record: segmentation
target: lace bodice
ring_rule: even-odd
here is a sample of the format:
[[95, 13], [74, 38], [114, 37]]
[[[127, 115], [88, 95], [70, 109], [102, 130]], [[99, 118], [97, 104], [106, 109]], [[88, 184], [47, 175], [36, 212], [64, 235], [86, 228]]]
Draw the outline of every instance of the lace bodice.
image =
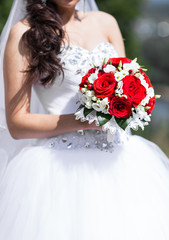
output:
[[79, 105], [77, 104], [78, 98], [78, 92], [79, 84], [81, 81], [83, 75], [85, 75], [86, 71], [93, 66], [93, 63], [98, 64], [98, 65], [102, 63], [104, 58], [115, 57], [119, 57], [113, 45], [108, 42], [102, 42], [96, 46], [93, 50], [89, 51], [81, 47], [74, 45], [70, 45], [64, 48], [60, 56], [61, 59], [64, 64], [64, 80], [62, 76], [58, 76], [52, 87], [44, 87], [39, 84], [35, 84], [34, 88], [41, 102], [47, 113], [52, 114], [59, 114], [57, 115], [75, 113]]

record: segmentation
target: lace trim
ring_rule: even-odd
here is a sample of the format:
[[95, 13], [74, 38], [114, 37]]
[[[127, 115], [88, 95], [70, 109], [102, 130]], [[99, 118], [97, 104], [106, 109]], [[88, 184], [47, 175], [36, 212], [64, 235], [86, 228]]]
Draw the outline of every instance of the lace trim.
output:
[[[107, 133], [107, 140], [108, 142], [117, 143], [123, 143], [127, 140], [129, 135], [131, 135], [130, 132], [130, 128], [128, 128], [124, 131], [123, 129], [119, 127], [114, 118], [112, 117], [110, 121], [103, 125], [102, 130]], [[75, 113], [75, 118], [76, 120], [80, 120], [81, 122], [88, 121], [89, 123], [90, 124], [94, 122], [95, 122], [96, 126], [99, 126], [99, 123], [96, 116], [96, 111], [94, 110], [85, 117], [84, 118], [83, 110], [85, 109], [81, 108], [80, 110]]]

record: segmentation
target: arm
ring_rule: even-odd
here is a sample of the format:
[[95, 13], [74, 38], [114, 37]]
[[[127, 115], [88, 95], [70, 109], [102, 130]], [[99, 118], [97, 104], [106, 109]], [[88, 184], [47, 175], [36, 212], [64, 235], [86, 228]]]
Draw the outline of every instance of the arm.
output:
[[[6, 117], [9, 130], [13, 138], [17, 139], [26, 138], [39, 138], [50, 137], [58, 135], [67, 132], [76, 131], [74, 130], [82, 129], [97, 128], [94, 124], [89, 126], [88, 122], [82, 123], [79, 121], [75, 120], [74, 114], [64, 115], [60, 116], [43, 114], [34, 114], [30, 113], [31, 86], [24, 86], [25, 80], [25, 73], [22, 72], [27, 69], [28, 63], [27, 61], [28, 53], [26, 53], [26, 49], [23, 48], [20, 40], [23, 34], [28, 28], [22, 23], [17, 23], [11, 31], [5, 52], [4, 59], [4, 68], [5, 90]], [[21, 91], [25, 94], [21, 99], [17, 98], [17, 94]], [[14, 108], [12, 107], [14, 104]]]
[[119, 28], [118, 24], [115, 18], [109, 14], [108, 14], [104, 12], [98, 12], [99, 22], [104, 32], [104, 34], [110, 43], [114, 46], [120, 57], [125, 57], [125, 50], [124, 43], [121, 32]]
[[109, 40], [114, 46], [118, 53], [120, 57], [125, 57], [125, 50], [124, 43], [121, 32], [119, 28], [118, 24], [115, 18], [111, 16], [110, 26], [112, 30], [111, 32], [109, 29], [109, 34], [108, 36]]

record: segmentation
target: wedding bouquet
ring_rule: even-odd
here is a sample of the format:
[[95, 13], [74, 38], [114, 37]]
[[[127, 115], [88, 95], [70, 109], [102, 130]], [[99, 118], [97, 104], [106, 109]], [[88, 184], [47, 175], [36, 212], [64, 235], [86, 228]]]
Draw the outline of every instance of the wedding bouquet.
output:
[[98, 126], [102, 126], [104, 130], [109, 130], [113, 134], [118, 125], [122, 130], [131, 129], [137, 130], [139, 126], [143, 129], [150, 121], [151, 113], [155, 105], [156, 100], [159, 96], [155, 96], [153, 87], [148, 76], [145, 74], [146, 69], [144, 69], [138, 64], [137, 59], [132, 60], [127, 58], [111, 58], [107, 60], [105, 58], [101, 66], [93, 66], [82, 79], [82, 80], [79, 86], [79, 100], [81, 105], [76, 113], [75, 112], [76, 119], [81, 119], [82, 122], [88, 120], [91, 124], [94, 120]]

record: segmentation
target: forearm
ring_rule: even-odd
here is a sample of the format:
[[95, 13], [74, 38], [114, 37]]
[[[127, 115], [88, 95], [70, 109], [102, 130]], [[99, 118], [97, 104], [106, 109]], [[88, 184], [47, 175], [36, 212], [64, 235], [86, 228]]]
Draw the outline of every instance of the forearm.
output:
[[32, 138], [43, 138], [56, 136], [64, 133], [69, 132], [75, 131], [80, 129], [84, 129], [97, 128], [94, 124], [90, 125], [86, 122], [82, 122], [75, 120], [75, 118], [74, 114], [62, 115], [56, 115], [38, 114], [26, 113], [28, 114], [23, 114], [15, 118], [9, 123], [8, 124], [9, 130], [13, 138], [17, 139]]

